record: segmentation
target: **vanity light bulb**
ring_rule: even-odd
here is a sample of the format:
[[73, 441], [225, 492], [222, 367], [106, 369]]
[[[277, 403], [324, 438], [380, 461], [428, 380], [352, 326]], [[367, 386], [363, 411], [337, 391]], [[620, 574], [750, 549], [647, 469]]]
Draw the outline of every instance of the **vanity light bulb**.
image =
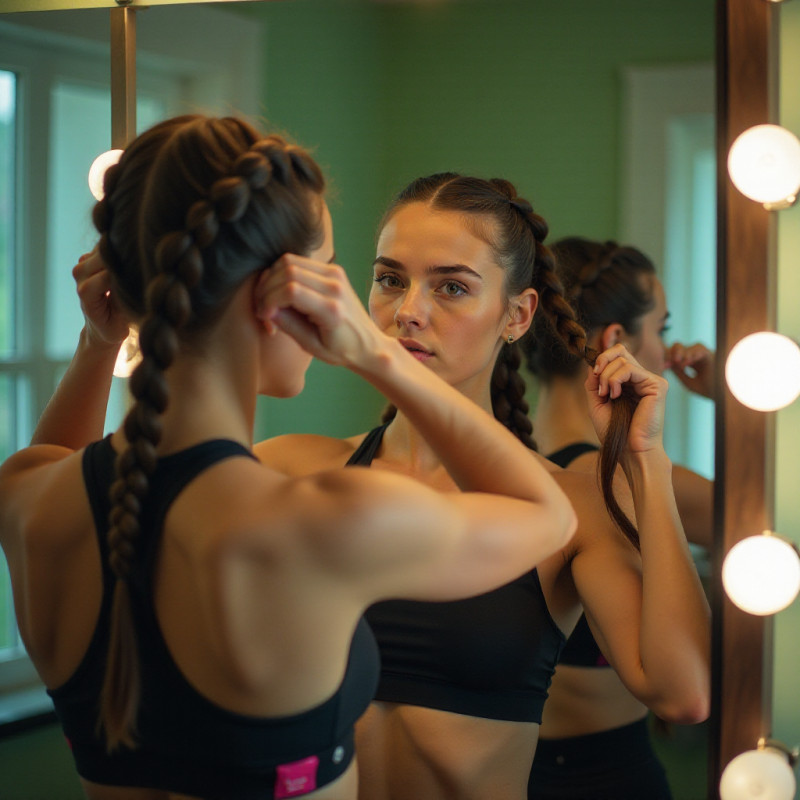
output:
[[105, 173], [109, 167], [118, 162], [123, 152], [121, 149], [112, 149], [101, 154], [95, 159], [90, 168], [88, 178], [89, 187], [96, 200], [102, 200], [104, 196], [103, 185], [103, 181]]
[[726, 363], [725, 373], [728, 386], [735, 397], [747, 407], [761, 411], [773, 411], [790, 404], [800, 395], [800, 347], [791, 339], [780, 334], [769, 332], [760, 332], [744, 337], [732, 348]]
[[726, 555], [722, 569], [722, 580], [726, 593], [733, 603], [748, 613], [763, 616], [776, 613], [791, 604], [800, 590], [800, 557], [792, 544], [766, 530], [762, 535], [748, 537], [735, 544]]
[[747, 197], [758, 202], [776, 204], [793, 203], [800, 191], [800, 142], [794, 134], [778, 125], [762, 124], [750, 128], [737, 137], [730, 149], [728, 157], [728, 171], [732, 181], [738, 190]]
[[737, 756], [727, 765], [722, 774], [720, 782], [720, 800], [792, 800], [795, 795], [796, 783], [793, 771], [785, 755], [776, 749], [768, 747], [763, 749], [747, 751]]
[[128, 335], [121, 345], [113, 371], [114, 376], [121, 378], [126, 378], [130, 376], [142, 359], [138, 344], [138, 331], [134, 328], [130, 328]]

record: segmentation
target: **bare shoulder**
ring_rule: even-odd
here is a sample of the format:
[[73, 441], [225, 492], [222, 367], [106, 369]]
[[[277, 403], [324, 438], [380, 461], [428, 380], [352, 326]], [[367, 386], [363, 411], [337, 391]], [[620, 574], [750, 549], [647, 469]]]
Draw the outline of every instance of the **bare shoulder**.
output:
[[287, 476], [298, 477], [313, 474], [322, 470], [344, 467], [365, 434], [347, 439], [342, 439], [312, 434], [287, 434], [268, 439], [256, 444], [253, 449], [255, 454], [261, 463]]
[[0, 467], [0, 535], [5, 546], [14, 535], [39, 528], [50, 530], [50, 522], [40, 524], [35, 521], [49, 519], [52, 511], [58, 509], [58, 515], [65, 515], [80, 493], [81, 474], [80, 465], [81, 452], [55, 445], [35, 445], [21, 450], [9, 457]]

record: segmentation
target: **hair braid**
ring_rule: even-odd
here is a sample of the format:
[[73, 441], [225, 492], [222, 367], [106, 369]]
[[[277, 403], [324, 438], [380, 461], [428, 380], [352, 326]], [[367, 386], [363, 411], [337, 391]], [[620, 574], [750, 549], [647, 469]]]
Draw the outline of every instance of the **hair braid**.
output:
[[[114, 588], [107, 667], [101, 697], [99, 727], [104, 728], [108, 750], [134, 746], [141, 679], [130, 586], [141, 530], [140, 511], [158, 460], [157, 449], [162, 433], [162, 415], [169, 403], [169, 388], [165, 374], [180, 351], [183, 333], [209, 327], [224, 310], [231, 295], [248, 275], [269, 265], [284, 251], [306, 252], [321, 234], [318, 214], [310, 194], [321, 194], [325, 182], [318, 167], [305, 152], [274, 136], [260, 139], [252, 128], [235, 119], [214, 120], [201, 117], [183, 117], [157, 126], [137, 139], [105, 179], [106, 197], [94, 207], [93, 218], [101, 236], [101, 252], [117, 283], [127, 283], [121, 295], [131, 308], [144, 310], [139, 336], [142, 361], [131, 376], [130, 387], [134, 402], [123, 424], [127, 447], [115, 460], [117, 477], [111, 487], [108, 537], [110, 566], [117, 580]], [[124, 264], [113, 244], [115, 238], [134, 237], [141, 230], [140, 264]], [[116, 225], [115, 215], [117, 200], [126, 211]], [[147, 209], [139, 213], [137, 199]]]
[[491, 396], [494, 416], [528, 447], [534, 451], [538, 449], [532, 434], [533, 428], [529, 415], [529, 405], [525, 399], [526, 385], [519, 371], [521, 356], [518, 343], [512, 342], [504, 344], [494, 368], [491, 381]]

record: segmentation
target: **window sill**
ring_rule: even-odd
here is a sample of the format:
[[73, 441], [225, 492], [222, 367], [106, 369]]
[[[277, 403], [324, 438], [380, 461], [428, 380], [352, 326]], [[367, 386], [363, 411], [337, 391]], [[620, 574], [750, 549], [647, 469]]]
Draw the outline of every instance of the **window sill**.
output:
[[52, 703], [43, 686], [38, 686], [9, 692], [5, 694], [0, 694], [0, 738], [11, 736], [30, 729], [55, 722], [56, 718]]

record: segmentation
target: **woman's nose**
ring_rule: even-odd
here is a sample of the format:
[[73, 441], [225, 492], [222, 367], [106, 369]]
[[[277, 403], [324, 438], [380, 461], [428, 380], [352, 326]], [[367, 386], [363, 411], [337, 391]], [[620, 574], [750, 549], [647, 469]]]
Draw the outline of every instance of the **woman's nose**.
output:
[[428, 314], [427, 305], [427, 301], [422, 290], [417, 288], [411, 288], [405, 292], [395, 312], [395, 322], [398, 327], [411, 327], [421, 328], [426, 325]]

